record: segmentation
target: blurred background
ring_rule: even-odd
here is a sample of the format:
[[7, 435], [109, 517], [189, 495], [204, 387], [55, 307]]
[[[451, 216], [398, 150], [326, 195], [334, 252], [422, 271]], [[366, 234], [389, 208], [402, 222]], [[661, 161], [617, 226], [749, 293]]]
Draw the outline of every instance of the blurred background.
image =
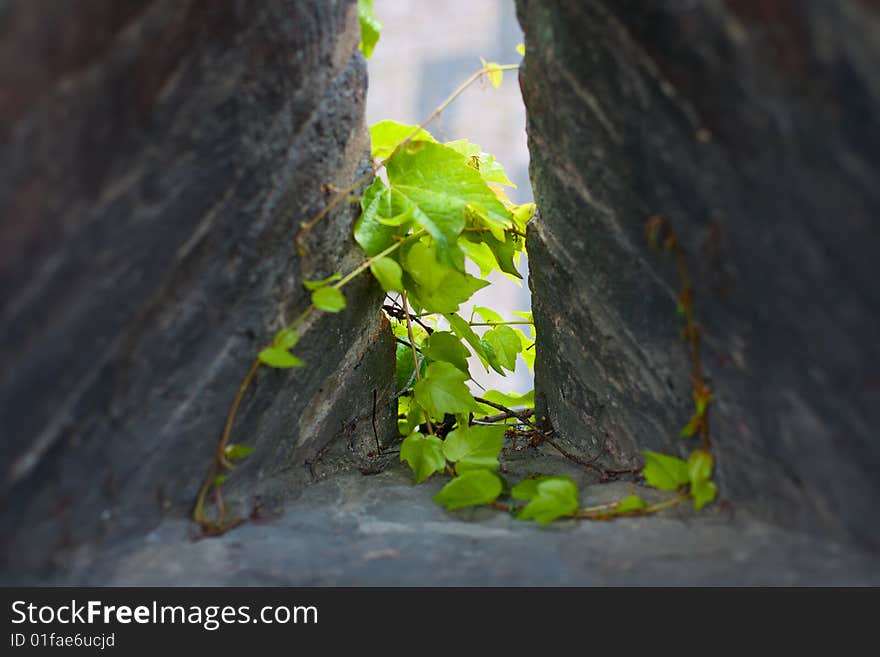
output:
[[[449, 0], [427, 12], [425, 0], [375, 0], [376, 16], [383, 24], [381, 37], [368, 64], [369, 80], [367, 119], [369, 125], [387, 119], [418, 125], [459, 85], [481, 67], [480, 57], [501, 64], [518, 63], [521, 59], [515, 47], [524, 40], [516, 18], [513, 0]], [[528, 175], [528, 153], [525, 128], [525, 112], [516, 72], [506, 72], [500, 89], [494, 89], [484, 80], [473, 85], [445, 110], [427, 129], [440, 141], [466, 139], [481, 146], [483, 150], [496, 156], [517, 188], [506, 191], [513, 202], [524, 203], [533, 201]], [[511, 320], [510, 311], [530, 310], [527, 261], [523, 259], [518, 267], [523, 277], [522, 286], [495, 271], [488, 279], [494, 284], [476, 293], [470, 303], [463, 304], [461, 314], [468, 318], [474, 305], [490, 307]], [[532, 376], [520, 357], [516, 372], [503, 377], [493, 372], [486, 373], [477, 360], [472, 362], [471, 371], [476, 382], [487, 388], [522, 393], [532, 388]], [[522, 327], [528, 336], [530, 327]]]

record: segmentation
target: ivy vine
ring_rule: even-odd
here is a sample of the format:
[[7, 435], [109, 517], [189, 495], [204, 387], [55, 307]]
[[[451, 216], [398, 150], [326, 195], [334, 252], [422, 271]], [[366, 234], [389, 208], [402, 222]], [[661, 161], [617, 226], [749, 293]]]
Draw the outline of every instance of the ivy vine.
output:
[[[515, 204], [504, 191], [513, 185], [497, 159], [466, 139], [440, 143], [425, 127], [474, 82], [485, 78], [497, 89], [505, 72], [519, 67], [483, 61], [482, 66], [449, 96], [420, 126], [384, 121], [370, 127], [374, 167], [348, 189], [340, 190], [319, 213], [304, 223], [296, 238], [297, 250], [304, 251], [308, 234], [336, 205], [355, 196], [362, 210], [354, 226], [354, 237], [367, 257], [351, 272], [304, 283], [312, 303], [259, 351], [234, 397], [213, 458], [193, 509], [193, 517], [207, 535], [221, 533], [242, 521], [229, 515], [221, 488], [237, 462], [249, 455], [251, 447], [230, 442], [239, 407], [259, 368], [292, 369], [305, 365], [295, 354], [302, 323], [315, 312], [337, 313], [346, 309], [345, 285], [368, 270], [387, 294], [383, 307], [397, 342], [396, 373], [400, 459], [407, 463], [417, 484], [436, 476], [449, 479], [433, 500], [450, 510], [485, 505], [543, 524], [562, 517], [598, 520], [651, 514], [691, 498], [697, 510], [715, 498], [707, 412], [712, 396], [700, 362], [700, 336], [684, 254], [670, 223], [662, 217], [651, 217], [646, 228], [650, 244], [663, 247], [675, 256], [681, 282], [679, 309], [685, 320], [683, 335], [692, 348], [694, 412], [681, 434], [700, 437], [701, 445], [686, 461], [666, 454], [644, 451], [645, 467], [603, 472], [603, 480], [626, 471], [643, 477], [647, 484], [675, 495], [651, 505], [635, 494], [613, 503], [581, 508], [576, 482], [565, 476], [535, 476], [512, 485], [498, 474], [505, 435], [528, 435], [535, 446], [545, 440], [565, 455], [588, 467], [600, 468], [569, 454], [540, 431], [534, 421], [534, 390], [520, 395], [491, 390], [476, 397], [469, 387], [471, 361], [505, 376], [516, 369], [519, 356], [530, 369], [535, 359], [536, 339], [531, 312], [518, 312], [507, 318], [489, 308], [477, 306], [467, 318], [459, 310], [476, 291], [490, 285], [486, 278], [493, 270], [518, 280], [517, 264], [525, 251], [525, 235], [536, 208], [533, 203]], [[382, 27], [373, 14], [372, 0], [359, 0], [363, 52], [370, 56]]]

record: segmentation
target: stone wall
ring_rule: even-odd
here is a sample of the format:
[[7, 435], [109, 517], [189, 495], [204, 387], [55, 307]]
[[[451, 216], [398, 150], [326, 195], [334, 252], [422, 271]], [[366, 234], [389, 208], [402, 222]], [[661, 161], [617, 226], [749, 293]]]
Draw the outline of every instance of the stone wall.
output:
[[685, 454], [695, 444], [677, 436], [691, 413], [688, 349], [679, 339], [681, 320], [676, 314], [677, 277], [671, 258], [647, 249], [644, 222], [655, 212], [668, 216], [683, 242], [696, 289], [696, 311], [704, 331], [706, 369], [716, 394], [711, 419], [721, 497], [787, 525], [880, 547], [880, 528], [873, 521], [880, 496], [880, 288], [874, 262], [880, 238], [880, 7], [867, 1], [726, 0], [641, 2], [634, 0], [517, 1], [527, 49], [521, 84], [528, 112], [532, 180], [540, 214], [528, 237], [535, 316], [539, 337], [535, 382], [543, 415], [567, 445], [610, 462], [636, 463], [643, 448]]
[[[355, 206], [332, 213], [308, 238], [308, 254], [297, 258], [292, 243], [297, 227], [326, 203], [325, 182], [345, 187], [368, 166], [368, 138], [363, 119], [366, 77], [354, 0], [267, 1], [258, 3], [160, 0], [121, 3], [109, 0], [57, 3], [22, 0], [6, 3], [0, 16], [0, 67], [5, 81], [0, 100], [0, 298], [0, 405], [3, 568], [46, 568], [72, 549], [85, 553], [100, 543], [145, 531], [166, 515], [188, 515], [215, 448], [229, 405], [256, 352], [279, 328], [309, 304], [300, 281], [350, 269], [362, 259], [350, 235]], [[228, 484], [241, 514], [299, 489], [308, 481], [365, 456], [374, 440], [371, 424], [376, 390], [378, 431], [391, 436], [394, 419], [384, 401], [392, 391], [393, 341], [378, 308], [381, 292], [365, 278], [346, 288], [348, 310], [310, 323], [296, 352], [308, 365], [293, 371], [262, 370], [245, 400], [232, 440], [256, 447]]]

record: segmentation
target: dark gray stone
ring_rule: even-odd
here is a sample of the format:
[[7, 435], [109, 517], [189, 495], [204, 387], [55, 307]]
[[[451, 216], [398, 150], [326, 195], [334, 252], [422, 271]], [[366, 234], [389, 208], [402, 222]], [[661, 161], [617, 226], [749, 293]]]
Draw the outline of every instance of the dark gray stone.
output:
[[[0, 100], [0, 171], [0, 359], [4, 364], [0, 388], [0, 491], [3, 571], [36, 573], [60, 564], [71, 550], [95, 551], [118, 540], [145, 534], [167, 516], [184, 525], [218, 440], [231, 400], [260, 346], [309, 304], [300, 282], [350, 269], [363, 259], [351, 236], [354, 206], [333, 213], [308, 237], [308, 255], [296, 257], [292, 240], [299, 225], [327, 202], [323, 184], [348, 185], [368, 167], [368, 138], [363, 119], [366, 82], [355, 0], [266, 1], [261, 3], [91, 0], [57, 3], [21, 1], [5, 2], [0, 16], [0, 66], [5, 88]], [[345, 289], [350, 307], [343, 313], [310, 321], [296, 350], [308, 367], [285, 372], [262, 369], [243, 406], [232, 440], [256, 447], [226, 486], [241, 515], [296, 490], [316, 476], [309, 465], [320, 458], [325, 473], [362, 461], [375, 442], [371, 425], [374, 390], [380, 404], [376, 420], [381, 435], [393, 434], [394, 419], [386, 400], [393, 391], [394, 342], [378, 309], [381, 292], [365, 277]]]
[[[548, 586], [597, 585], [880, 585], [880, 560], [853, 548], [782, 529], [773, 525], [718, 510], [695, 514], [684, 508], [658, 517], [625, 520], [612, 523], [559, 522], [545, 528], [485, 509], [447, 513], [430, 499], [442, 485], [437, 478], [415, 487], [404, 465], [371, 477], [345, 473], [311, 486], [279, 516], [243, 526], [219, 538], [195, 540], [192, 526], [179, 519], [168, 519], [144, 537], [120, 543], [98, 556], [86, 549], [69, 555], [69, 569], [54, 582], [64, 584], [247, 586], [252, 585]], [[600, 503], [627, 493], [626, 483], [590, 486], [588, 477], [571, 472], [583, 484], [583, 503]], [[563, 460], [529, 454], [515, 465], [558, 472], [571, 469]]]
[[695, 284], [697, 314], [704, 331], [705, 366], [715, 392], [711, 420], [721, 497], [772, 522], [880, 548], [880, 526], [874, 521], [880, 497], [880, 290], [874, 263], [880, 230], [880, 7], [865, 1], [728, 0], [640, 2], [635, 0], [518, 0], [518, 10], [528, 49], [520, 79], [528, 114], [532, 183], [541, 215], [531, 228], [528, 242], [538, 343], [536, 377], [539, 404], [561, 441], [582, 454], [624, 464], [637, 463], [643, 448], [685, 454], [694, 444], [677, 436], [691, 413], [688, 349], [678, 338], [681, 322], [675, 312], [678, 281], [671, 258], [647, 249], [644, 222], [656, 212], [668, 217], [682, 240]]

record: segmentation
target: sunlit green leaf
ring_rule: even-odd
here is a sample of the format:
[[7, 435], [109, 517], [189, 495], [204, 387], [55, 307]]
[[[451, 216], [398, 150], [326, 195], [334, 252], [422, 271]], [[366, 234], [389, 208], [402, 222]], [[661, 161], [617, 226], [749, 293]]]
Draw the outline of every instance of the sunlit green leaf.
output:
[[[355, 224], [354, 233], [356, 240], [369, 256], [376, 256], [408, 233], [411, 226], [412, 210], [409, 204], [400, 195], [393, 194], [381, 178], [376, 177], [362, 195], [360, 203], [362, 212]], [[400, 221], [402, 217], [405, 221]]]
[[646, 463], [642, 473], [648, 485], [664, 490], [676, 490], [685, 485], [689, 482], [688, 465], [684, 460], [676, 457], [649, 451], [644, 452]]
[[646, 504], [639, 496], [631, 495], [620, 501], [613, 511], [619, 514], [640, 510], [645, 508]]
[[495, 473], [488, 470], [473, 470], [463, 473], [453, 479], [433, 497], [435, 502], [444, 506], [449, 510], [472, 506], [488, 504], [496, 500], [503, 490], [503, 485], [501, 480]]
[[525, 53], [525, 46], [523, 43], [519, 43], [516, 47], [516, 52], [524, 57]]
[[370, 58], [377, 42], [382, 28], [382, 23], [378, 21], [374, 13], [373, 0], [358, 0], [358, 11], [361, 33], [359, 48], [366, 58]]
[[470, 426], [464, 424], [448, 434], [443, 444], [444, 456], [450, 461], [456, 464], [456, 471], [460, 473], [468, 470], [481, 469], [495, 470], [499, 467], [498, 456], [502, 448], [505, 430], [503, 426]]
[[705, 481], [693, 487], [692, 485], [690, 493], [694, 501], [694, 507], [697, 511], [714, 500], [717, 494], [717, 486], [711, 481]]
[[516, 333], [508, 326], [502, 325], [485, 332], [482, 339], [483, 345], [489, 355], [489, 362], [496, 371], [503, 374], [501, 367], [514, 372], [516, 365], [516, 358], [521, 350], [521, 342]]
[[485, 69], [487, 69], [487, 76], [493, 87], [497, 89], [503, 81], [503, 71], [498, 63], [494, 62], [488, 62], [481, 57], [481, 61]]
[[427, 131], [415, 125], [405, 124], [390, 120], [385, 120], [370, 126], [371, 145], [372, 156], [377, 159], [385, 159], [392, 153], [399, 144], [410, 138], [410, 143], [421, 141], [435, 142], [434, 137]]
[[467, 342], [484, 365], [488, 372], [488, 364], [487, 355], [479, 337], [465, 320], [455, 313], [444, 314], [444, 316], [450, 324], [452, 331], [459, 337]]
[[374, 276], [386, 292], [402, 292], [404, 289], [402, 279], [402, 270], [399, 264], [391, 258], [387, 257], [383, 257], [371, 263], [370, 269]]
[[714, 499], [717, 493], [717, 489], [711, 478], [713, 463], [712, 455], [708, 451], [702, 450], [695, 450], [689, 457], [687, 465], [690, 484], [690, 493], [694, 500], [694, 506], [698, 510]]
[[408, 287], [411, 298], [429, 312], [444, 313], [453, 312], [459, 308], [460, 304], [467, 300], [478, 290], [488, 285], [489, 283], [441, 263], [434, 257], [438, 254], [434, 245], [419, 241], [413, 244], [404, 255], [404, 266], [406, 273], [412, 278], [414, 285]]
[[302, 282], [303, 286], [306, 290], [313, 291], [325, 286], [337, 280], [341, 279], [342, 275], [340, 273], [336, 273], [326, 278], [319, 280], [306, 280]]
[[259, 352], [258, 357], [260, 361], [264, 364], [274, 368], [285, 369], [304, 365], [303, 361], [296, 357], [287, 350], [271, 347], [267, 347]]
[[438, 260], [454, 267], [451, 253], [457, 238], [465, 226], [464, 208], [469, 204], [483, 209], [492, 221], [512, 223], [512, 218], [478, 172], [467, 164], [467, 158], [454, 150], [438, 143], [426, 142], [416, 142], [408, 145], [396, 153], [389, 161], [386, 168], [391, 187], [404, 199], [413, 206], [413, 221], [428, 232], [435, 240]]
[[434, 331], [422, 345], [422, 353], [429, 359], [433, 361], [447, 361], [469, 376], [467, 359], [470, 355], [469, 351], [462, 344], [460, 339], [451, 332]]
[[415, 399], [432, 417], [441, 418], [447, 413], [454, 414], [471, 412], [475, 407], [475, 402], [465, 382], [467, 375], [450, 363], [442, 362], [434, 362], [427, 367], [425, 377], [415, 385]]
[[326, 312], [337, 313], [346, 307], [346, 300], [340, 290], [334, 287], [325, 287], [315, 290], [312, 294], [312, 302], [316, 308]]
[[492, 322], [503, 323], [505, 320], [500, 314], [486, 307], [480, 306], [474, 306], [474, 312], [479, 315], [483, 322]]
[[272, 341], [271, 347], [283, 350], [288, 350], [297, 344], [300, 336], [295, 330], [289, 329], [282, 329], [276, 333]]
[[566, 477], [558, 477], [554, 476], [526, 480], [517, 485], [512, 489], [511, 494], [515, 499], [529, 499], [529, 503], [519, 511], [518, 517], [525, 520], [532, 519], [544, 525], [557, 518], [571, 515], [579, 508], [578, 491], [575, 482]]
[[400, 460], [408, 463], [415, 476], [416, 483], [420, 483], [436, 472], [441, 472], [445, 469], [446, 461], [442, 451], [442, 441], [435, 436], [414, 432], [402, 442], [400, 450]]

